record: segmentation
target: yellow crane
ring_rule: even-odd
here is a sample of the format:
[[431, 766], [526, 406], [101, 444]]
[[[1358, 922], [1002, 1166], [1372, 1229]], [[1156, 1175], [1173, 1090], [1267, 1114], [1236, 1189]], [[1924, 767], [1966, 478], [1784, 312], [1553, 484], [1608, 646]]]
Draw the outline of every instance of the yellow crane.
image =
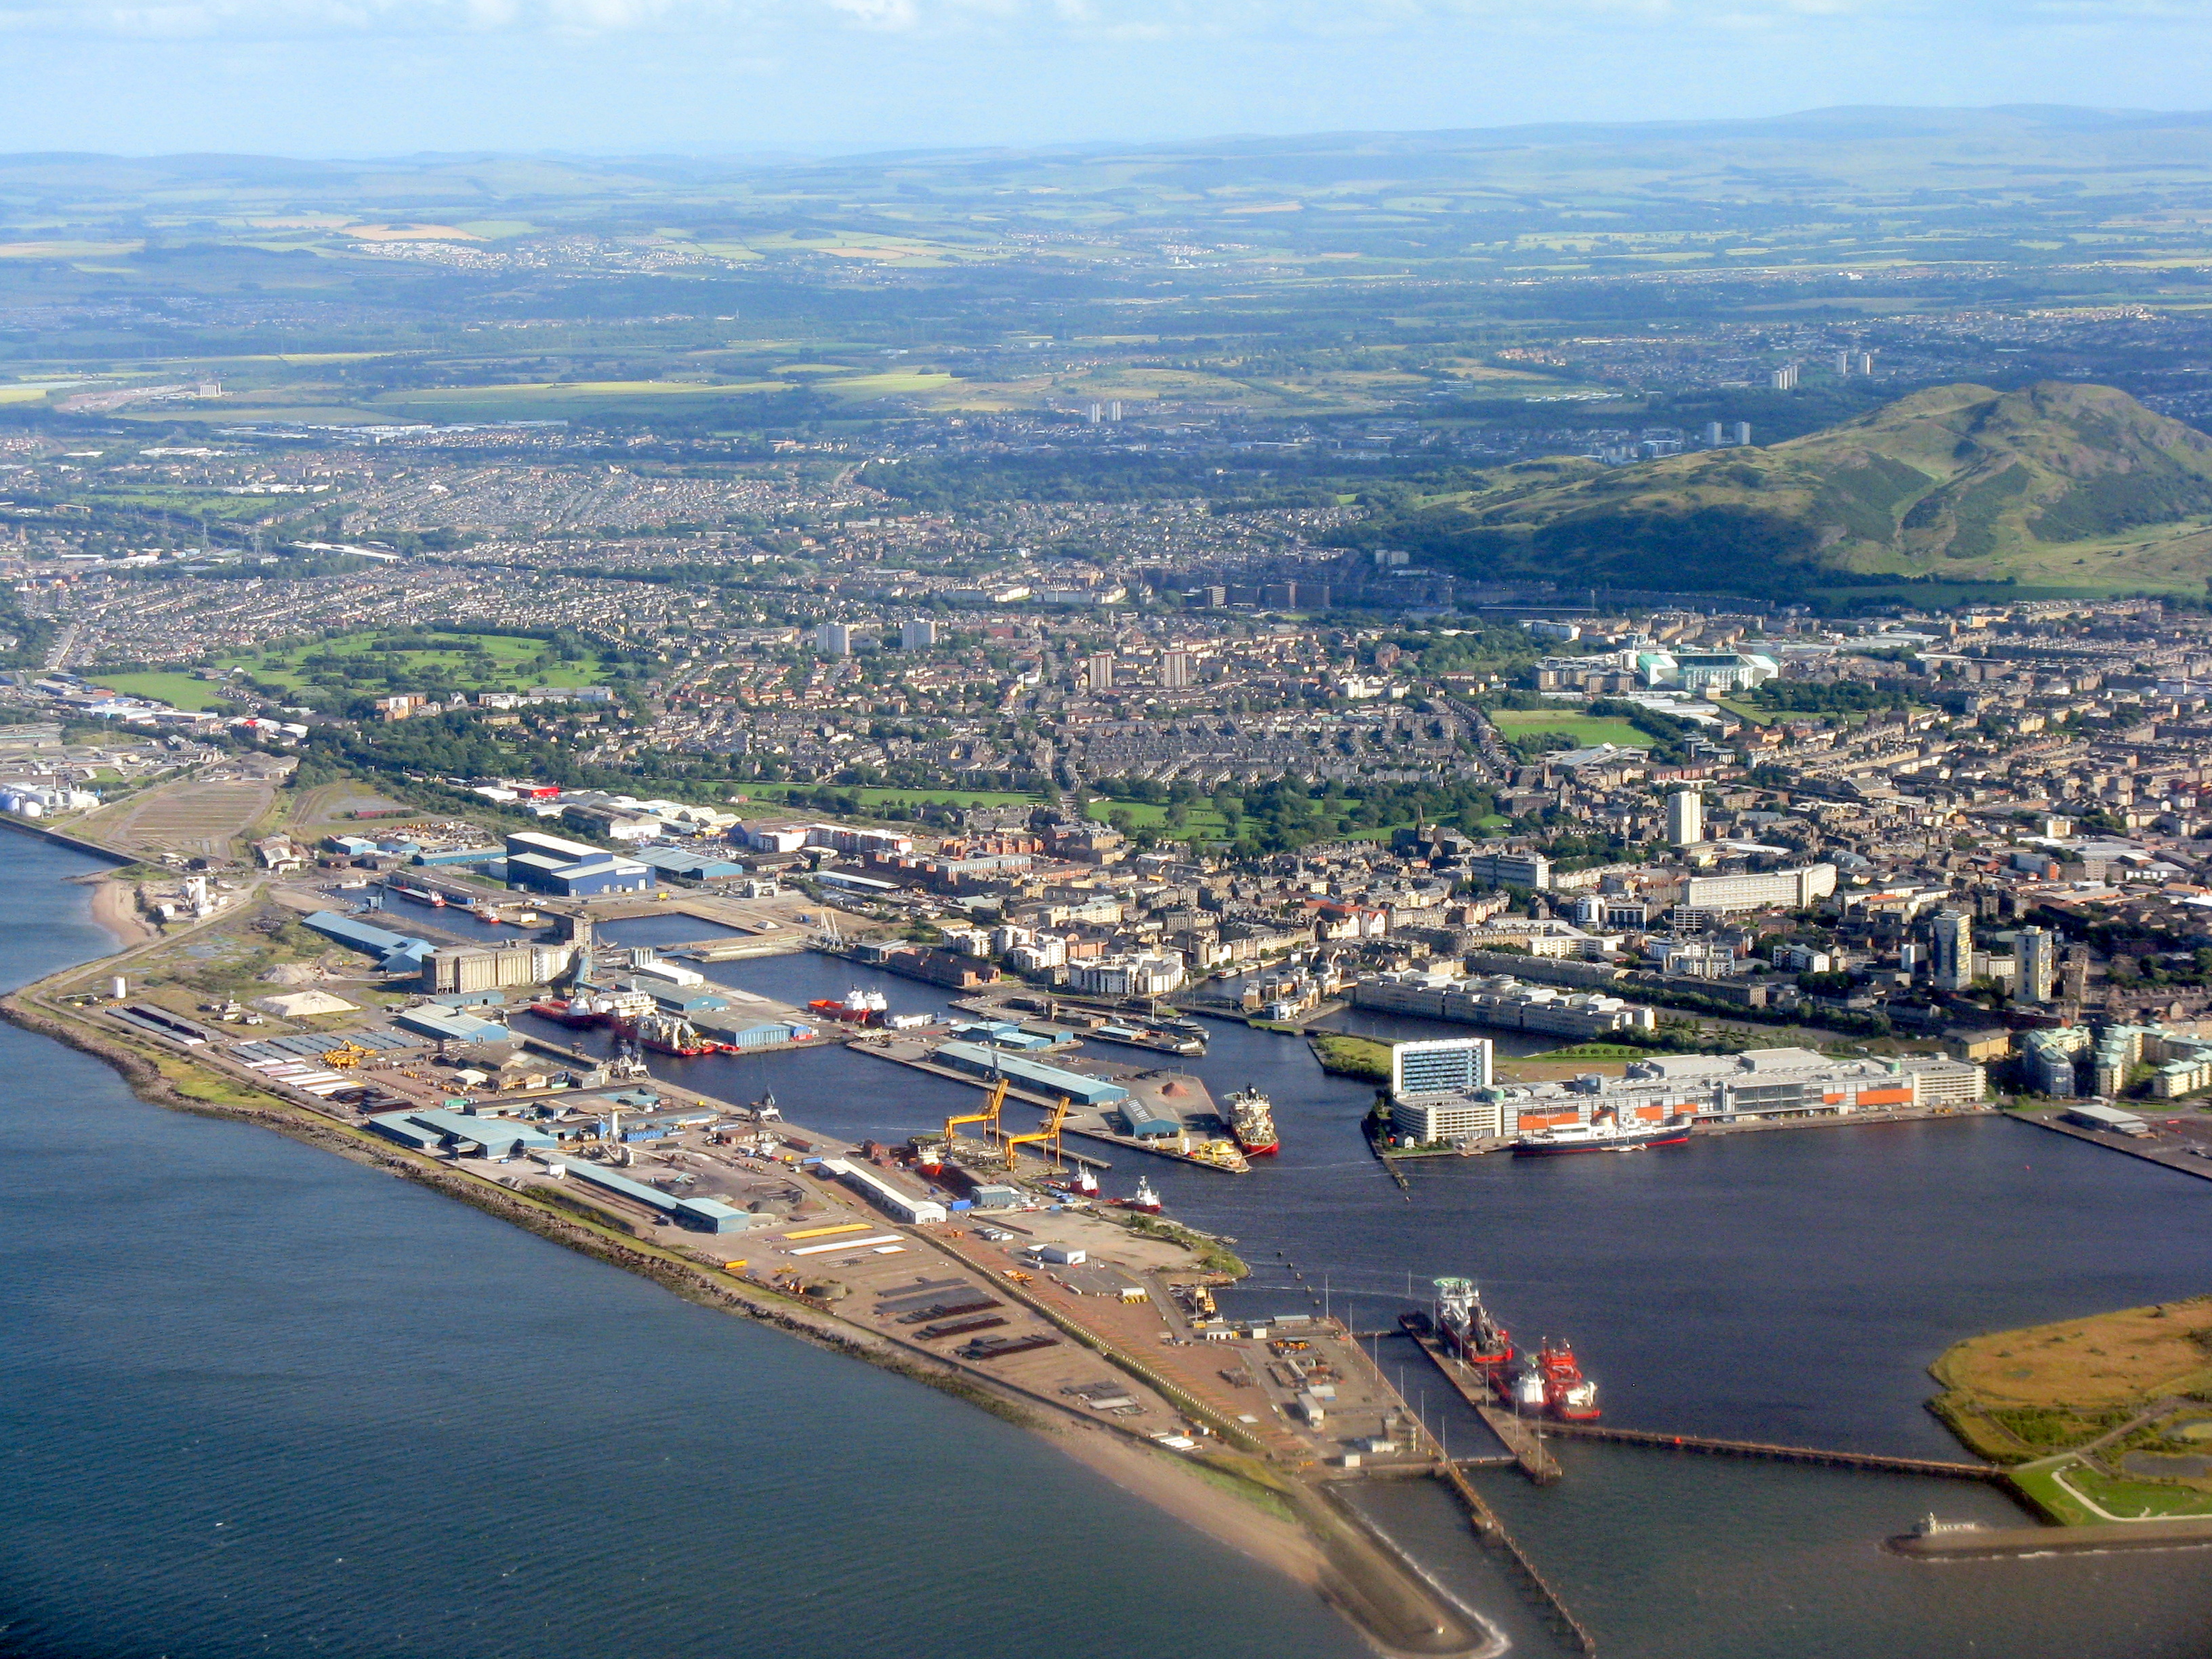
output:
[[1048, 1120], [1036, 1130], [1030, 1133], [1003, 1135], [1000, 1143], [1008, 1172], [1016, 1168], [1018, 1146], [1027, 1144], [1049, 1145], [1054, 1164], [1056, 1169], [1063, 1166], [1061, 1128], [1069, 1114], [1071, 1103], [1068, 1097], [1061, 1095]]
[[973, 1123], [985, 1124], [987, 1136], [994, 1136], [999, 1133], [1000, 1115], [1008, 1088], [1008, 1080], [1002, 1076], [996, 1082], [987, 1096], [982, 1110], [975, 1114], [948, 1116], [944, 1121], [943, 1136], [945, 1156], [950, 1156], [957, 1127]]

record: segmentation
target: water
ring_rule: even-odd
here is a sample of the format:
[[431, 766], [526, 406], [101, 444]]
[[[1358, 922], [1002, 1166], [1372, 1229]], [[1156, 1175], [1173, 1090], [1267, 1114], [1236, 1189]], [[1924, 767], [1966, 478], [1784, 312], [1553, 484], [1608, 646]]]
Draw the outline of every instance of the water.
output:
[[[20, 1177], [0, 1188], [22, 1261], [0, 1290], [12, 1502], [0, 1509], [1, 1654], [690, 1655], [1000, 1652], [1340, 1655], [1358, 1646], [1312, 1604], [991, 1419], [907, 1384], [701, 1310], [429, 1194], [270, 1136], [144, 1109], [84, 1059], [0, 1027], [0, 1051], [21, 1084], [0, 1107], [0, 1143]], [[1981, 1121], [1742, 1135], [1628, 1158], [1427, 1161], [1402, 1195], [1367, 1154], [1357, 1127], [1372, 1090], [1319, 1073], [1300, 1042], [1218, 1024], [1201, 1071], [1217, 1096], [1251, 1082], [1273, 1095], [1285, 1152], [1237, 1180], [1110, 1148], [1109, 1192], [1148, 1173], [1181, 1218], [1235, 1236], [1257, 1270], [1243, 1304], [1293, 1312], [1322, 1293], [1364, 1327], [1387, 1324], [1428, 1276], [1474, 1273], [1516, 1332], [1571, 1335], [1622, 1423], [1954, 1457], [1958, 1449], [1923, 1412], [1929, 1358], [1972, 1330], [2198, 1292], [2212, 1283], [2206, 1184], [2012, 1122]], [[2212, 1553], [1918, 1566], [1875, 1547], [1923, 1513], [2016, 1522], [2005, 1498], [1980, 1486], [1571, 1443], [1559, 1487], [1486, 1474], [1485, 1490], [1612, 1659], [1949, 1659], [1960, 1654], [2174, 1659], [2212, 1651]], [[850, 1137], [900, 1138], [975, 1098], [971, 1088], [836, 1049], [656, 1064], [663, 1074], [737, 1100], [772, 1087], [793, 1121]], [[1530, 1656], [1558, 1644], [1436, 1488], [1373, 1485], [1362, 1504]], [[19, 979], [99, 947], [51, 876], [77, 866], [55, 848], [0, 845], [14, 882], [1, 889], [0, 964]], [[812, 956], [711, 965], [713, 978], [789, 1002], [879, 987], [897, 1012], [943, 1011], [943, 990]], [[1424, 1390], [1410, 1346], [1387, 1340], [1377, 1358]], [[1437, 1398], [1429, 1413], [1462, 1446], [1480, 1431]]]
[[[1206, 1629], [1206, 1652], [1252, 1659], [1354, 1659], [1362, 1645], [1321, 1605], [1070, 1462], [1040, 1440], [945, 1396], [670, 1296], [428, 1192], [259, 1130], [149, 1108], [87, 1056], [1, 1025], [0, 1216], [12, 1256], [0, 1288], [0, 1431], [8, 1486], [0, 1510], [0, 1652], [13, 1659], [206, 1659], [323, 1653], [366, 1659], [744, 1659], [836, 1654], [1091, 1656], [1185, 1652], [1189, 1631]], [[60, 848], [0, 838], [0, 979], [15, 983], [107, 948], [60, 877], [86, 866]]]

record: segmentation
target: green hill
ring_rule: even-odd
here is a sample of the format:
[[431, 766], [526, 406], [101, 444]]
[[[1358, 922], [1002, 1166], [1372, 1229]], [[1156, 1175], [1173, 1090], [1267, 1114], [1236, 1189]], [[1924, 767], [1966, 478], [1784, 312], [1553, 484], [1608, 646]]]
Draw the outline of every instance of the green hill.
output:
[[2012, 392], [1966, 384], [1922, 391], [1840, 426], [1771, 447], [1706, 450], [1615, 469], [1578, 459], [1518, 464], [1486, 477], [1483, 489], [1369, 522], [1362, 538], [1406, 546], [1468, 576], [1533, 576], [1605, 585], [1786, 592], [1844, 572], [2069, 586], [2203, 590], [2212, 572], [2212, 439], [2108, 387], [2048, 381]]

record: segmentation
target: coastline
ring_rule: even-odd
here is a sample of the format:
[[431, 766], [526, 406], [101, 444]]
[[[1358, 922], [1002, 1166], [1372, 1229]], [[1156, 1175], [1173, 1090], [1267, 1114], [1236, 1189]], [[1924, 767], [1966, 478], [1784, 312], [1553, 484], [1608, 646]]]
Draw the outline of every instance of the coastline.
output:
[[114, 939], [118, 951], [125, 951], [155, 939], [159, 933], [138, 911], [135, 884], [102, 874], [91, 882], [90, 920]]
[[[948, 1369], [939, 1369], [811, 1305], [723, 1277], [704, 1263], [592, 1224], [577, 1216], [357, 1133], [271, 1096], [242, 1099], [227, 1079], [212, 1079], [222, 1097], [194, 1092], [189, 1060], [174, 1058], [175, 1077], [159, 1056], [33, 1001], [50, 975], [0, 997], [0, 1018], [93, 1056], [114, 1068], [137, 1097], [156, 1107], [252, 1124], [403, 1179], [413, 1180], [553, 1242], [647, 1279], [683, 1298], [758, 1321], [799, 1339], [945, 1392], [1027, 1430], [1166, 1515], [1310, 1590], [1339, 1613], [1376, 1652], [1398, 1659], [1486, 1659], [1500, 1650], [1496, 1632], [1443, 1596], [1410, 1559], [1365, 1536], [1304, 1487], [1247, 1480], [1232, 1468], [1182, 1462], [1036, 1400]], [[59, 971], [72, 975], [96, 966], [97, 957]], [[95, 899], [129, 890], [105, 881]]]

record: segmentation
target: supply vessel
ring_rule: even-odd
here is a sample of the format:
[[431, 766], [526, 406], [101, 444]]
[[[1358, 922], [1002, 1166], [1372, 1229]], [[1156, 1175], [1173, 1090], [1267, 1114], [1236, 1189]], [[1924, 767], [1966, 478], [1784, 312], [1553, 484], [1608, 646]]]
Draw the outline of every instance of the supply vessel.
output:
[[1231, 1130], [1241, 1150], [1249, 1156], [1273, 1155], [1279, 1152], [1280, 1141], [1273, 1115], [1271, 1098], [1259, 1090], [1249, 1086], [1232, 1094], [1229, 1098]]
[[661, 1054], [690, 1058], [721, 1053], [726, 1046], [701, 1034], [690, 1022], [676, 1016], [654, 1013], [616, 1018], [615, 1029], [618, 1034], [636, 1042], [640, 1048]]
[[823, 999], [811, 1001], [807, 1005], [810, 1012], [821, 1018], [860, 1026], [879, 1026], [884, 1023], [888, 1011], [886, 999], [881, 991], [851, 988], [843, 1000]]

